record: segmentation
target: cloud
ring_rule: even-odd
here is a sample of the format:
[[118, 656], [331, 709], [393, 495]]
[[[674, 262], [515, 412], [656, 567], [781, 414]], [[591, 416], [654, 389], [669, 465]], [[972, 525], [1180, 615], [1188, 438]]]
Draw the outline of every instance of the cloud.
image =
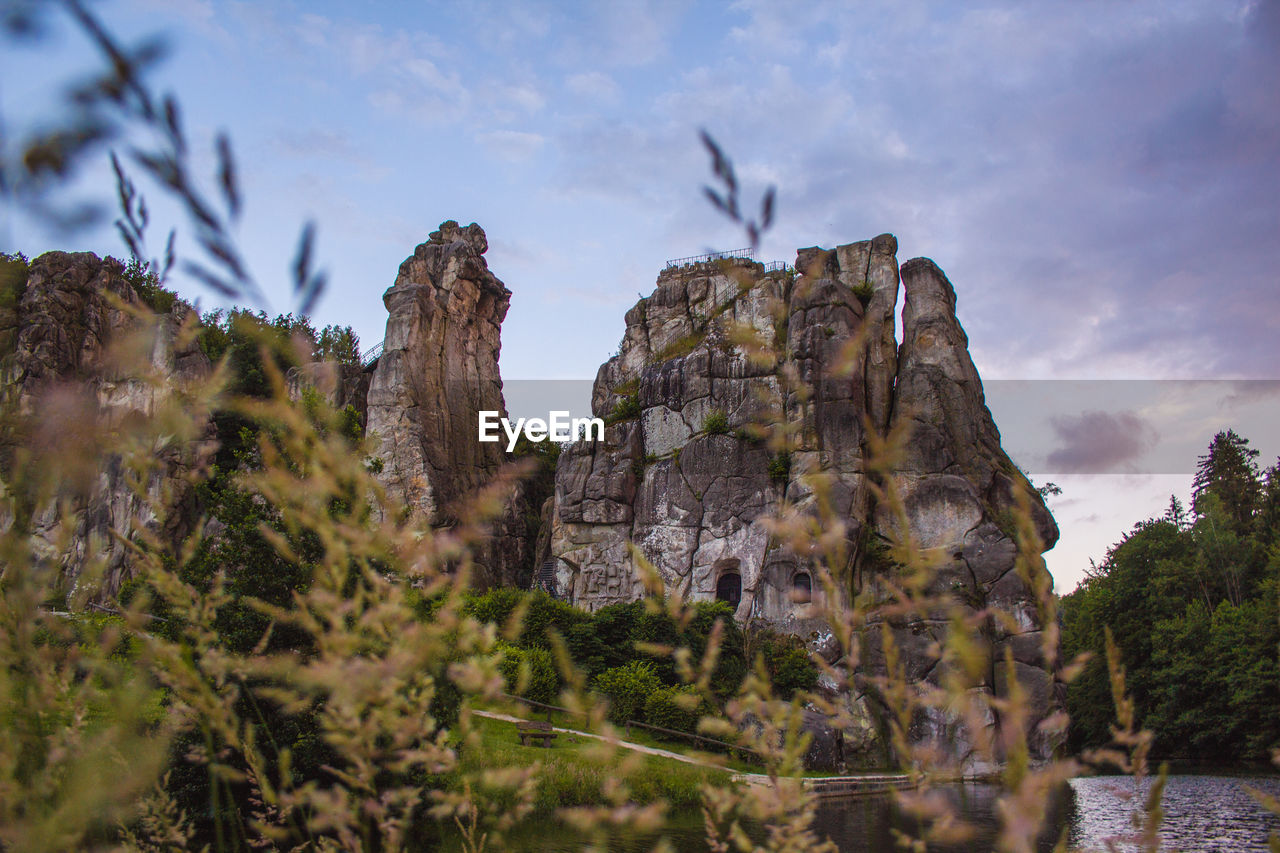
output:
[[1280, 380], [1238, 380], [1227, 383], [1228, 393], [1221, 397], [1218, 403], [1221, 409], [1231, 410], [1261, 401], [1273, 400], [1280, 397]]
[[533, 86], [526, 83], [522, 83], [514, 85], [502, 87], [502, 98], [526, 113], [533, 114], [542, 110], [546, 102], [541, 93]]
[[535, 133], [510, 130], [500, 130], [480, 134], [478, 138], [481, 142], [498, 156], [508, 161], [517, 162], [528, 160], [542, 148], [546, 141], [542, 135]]
[[1137, 0], [1126, 4], [938, 3], [931, 0], [866, 0], [853, 15], [840, 0], [735, 0], [726, 11], [659, 0], [622, 0], [569, 9], [548, 0], [488, 4], [409, 18], [378, 9], [358, 20], [240, 5], [216, 7], [219, 18], [243, 17], [244, 44], [300, 56], [294, 79], [356, 86], [390, 124], [408, 117], [460, 147], [474, 141], [510, 160], [553, 151], [551, 184], [537, 190], [637, 246], [671, 242], [653, 255], [692, 253], [736, 238], [697, 195], [708, 174], [695, 131], [706, 126], [733, 157], [749, 200], [776, 183], [779, 214], [761, 254], [787, 260], [796, 246], [843, 243], [890, 230], [899, 237], [902, 258], [927, 254], [944, 268], [957, 288], [958, 310], [984, 378], [1273, 378], [1280, 359], [1280, 240], [1280, 86], [1280, 4], [1274, 0]]
[[597, 55], [612, 65], [625, 66], [641, 66], [653, 62], [667, 53], [672, 32], [682, 18], [682, 4], [668, 0], [611, 0], [611, 2], [587, 4], [584, 22], [589, 40], [594, 41]]
[[600, 71], [592, 71], [570, 75], [565, 82], [565, 86], [570, 92], [583, 97], [606, 103], [616, 103], [620, 96], [620, 88], [613, 78], [609, 75]]
[[[764, 114], [792, 131], [766, 154], [800, 161], [799, 180], [780, 184], [780, 197], [804, 218], [803, 229], [825, 240], [849, 240], [888, 230], [897, 232], [906, 255], [930, 254], [947, 270], [958, 289], [961, 313], [986, 371], [1005, 375], [1149, 377], [1269, 376], [1280, 359], [1280, 312], [1273, 282], [1280, 259], [1280, 171], [1280, 90], [1270, 82], [1280, 75], [1280, 3], [1137, 2], [1108, 7], [1001, 3], [951, 8], [920, 2], [873, 4], [852, 16], [823, 1], [785, 9], [755, 0], [733, 6], [743, 18], [730, 37], [753, 54], [765, 50], [794, 78], [797, 101], [819, 104], [808, 122], [759, 98], [769, 76], [751, 68], [733, 68], [736, 84], [700, 87], [690, 73], [680, 100], [720, 117], [726, 137], [769, 138], [757, 128]], [[821, 111], [829, 90], [842, 92], [846, 103], [825, 120]]]
[[1062, 445], [1047, 456], [1048, 468], [1055, 473], [1076, 474], [1121, 473], [1132, 466], [1158, 439], [1157, 431], [1136, 413], [1129, 411], [1115, 412], [1089, 411], [1077, 416], [1056, 417], [1050, 422]]

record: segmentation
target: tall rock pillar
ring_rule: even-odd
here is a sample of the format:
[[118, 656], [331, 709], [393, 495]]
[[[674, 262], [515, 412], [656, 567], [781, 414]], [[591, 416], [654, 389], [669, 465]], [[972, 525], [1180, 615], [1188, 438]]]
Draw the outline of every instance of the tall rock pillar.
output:
[[499, 367], [500, 328], [509, 306], [511, 292], [490, 272], [483, 256], [489, 246], [483, 229], [474, 223], [465, 227], [447, 220], [401, 264], [395, 283], [382, 297], [389, 312], [383, 350], [373, 375], [368, 396], [368, 431], [377, 436], [375, 453], [384, 462], [379, 478], [392, 496], [402, 500], [422, 519], [433, 526], [449, 523], [453, 503], [490, 481], [504, 460], [501, 444], [477, 442], [477, 412], [494, 409], [505, 416]]

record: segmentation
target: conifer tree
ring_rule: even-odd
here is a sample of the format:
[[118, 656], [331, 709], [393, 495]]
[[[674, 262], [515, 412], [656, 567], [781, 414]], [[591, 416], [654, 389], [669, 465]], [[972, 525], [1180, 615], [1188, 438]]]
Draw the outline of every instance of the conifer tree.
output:
[[1259, 451], [1249, 447], [1249, 441], [1229, 429], [1215, 435], [1206, 455], [1200, 456], [1194, 481], [1192, 506], [1197, 515], [1205, 515], [1207, 495], [1215, 495], [1237, 533], [1246, 533], [1251, 527], [1254, 514], [1258, 507], [1261, 494], [1261, 480], [1257, 462]]

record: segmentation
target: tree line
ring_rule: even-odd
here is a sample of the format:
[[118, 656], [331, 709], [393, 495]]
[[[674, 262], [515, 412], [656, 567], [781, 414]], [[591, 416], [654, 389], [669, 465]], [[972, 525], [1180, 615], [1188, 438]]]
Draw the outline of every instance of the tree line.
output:
[[1072, 721], [1069, 746], [1078, 751], [1108, 743], [1113, 715], [1110, 680], [1105, 659], [1106, 633], [1109, 629], [1122, 656], [1128, 690], [1136, 704], [1140, 723], [1154, 734], [1154, 754], [1167, 758], [1220, 762], [1262, 761], [1280, 746], [1280, 623], [1276, 592], [1280, 583], [1280, 461], [1264, 470], [1247, 439], [1230, 430], [1217, 433], [1197, 465], [1190, 509], [1173, 496], [1165, 513], [1138, 523], [1060, 604], [1065, 658], [1087, 651], [1093, 655], [1082, 675], [1068, 687], [1068, 707]]

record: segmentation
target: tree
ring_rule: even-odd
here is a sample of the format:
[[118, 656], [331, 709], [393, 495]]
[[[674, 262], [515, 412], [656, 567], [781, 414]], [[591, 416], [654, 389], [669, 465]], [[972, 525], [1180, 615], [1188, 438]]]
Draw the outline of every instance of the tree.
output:
[[1258, 513], [1256, 521], [1260, 543], [1268, 548], [1277, 543], [1277, 535], [1280, 531], [1280, 458], [1277, 463], [1265, 470]]
[[359, 338], [350, 326], [329, 325], [322, 329], [316, 339], [316, 354], [319, 360], [337, 362], [341, 364], [355, 365], [360, 363], [361, 358]]
[[1257, 463], [1258, 451], [1249, 447], [1249, 441], [1229, 429], [1214, 436], [1206, 455], [1200, 457], [1193, 486], [1193, 509], [1199, 516], [1204, 514], [1204, 502], [1209, 495], [1216, 496], [1237, 532], [1245, 532], [1250, 526], [1261, 495], [1261, 482]]

